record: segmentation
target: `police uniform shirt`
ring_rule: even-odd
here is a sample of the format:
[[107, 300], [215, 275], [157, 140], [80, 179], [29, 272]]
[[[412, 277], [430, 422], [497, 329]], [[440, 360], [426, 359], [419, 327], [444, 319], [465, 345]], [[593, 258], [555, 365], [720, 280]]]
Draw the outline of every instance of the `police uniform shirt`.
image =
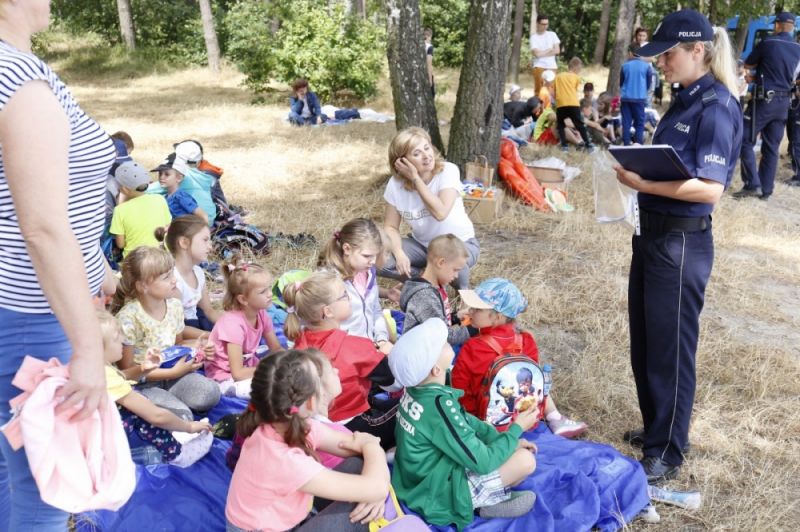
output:
[[[675, 102], [665, 114], [658, 126], [653, 138], [653, 144], [667, 144], [673, 147], [691, 174], [695, 177], [719, 182], [727, 188], [730, 183], [741, 146], [743, 122], [740, 105], [723, 84], [718, 82], [711, 74], [707, 74], [682, 90], [675, 98]], [[640, 209], [681, 217], [696, 217], [708, 215], [714, 210], [712, 204], [690, 202], [639, 192], [638, 197]]]
[[793, 82], [800, 73], [800, 44], [794, 42], [790, 32], [783, 32], [771, 36], [761, 42], [745, 60], [746, 65], [757, 65], [756, 76], [756, 83], [760, 86], [763, 75], [763, 84], [766, 90], [787, 91], [791, 89]]

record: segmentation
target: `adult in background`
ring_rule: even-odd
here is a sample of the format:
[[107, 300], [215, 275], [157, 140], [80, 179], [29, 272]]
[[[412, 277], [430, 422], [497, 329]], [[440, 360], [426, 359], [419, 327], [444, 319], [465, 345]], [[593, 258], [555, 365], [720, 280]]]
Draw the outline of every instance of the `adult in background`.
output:
[[431, 95], [435, 98], [435, 87], [433, 71], [433, 61], [434, 49], [432, 42], [433, 30], [427, 26], [424, 30], [424, 39], [426, 63], [426, 74], [431, 90]]
[[[745, 69], [756, 69], [754, 96], [744, 113], [744, 127], [745, 131], [741, 154], [741, 167], [743, 188], [734, 194], [735, 198], [757, 197], [762, 200], [766, 200], [772, 195], [779, 156], [778, 152], [789, 110], [791, 92], [800, 67], [800, 45], [793, 40], [795, 18], [793, 14], [786, 12], [776, 15], [773, 34], [761, 42], [745, 60]], [[755, 138], [759, 132], [762, 136], [761, 159], [757, 169], [755, 159], [754, 146]]]
[[547, 15], [541, 14], [537, 15], [536, 30], [530, 37], [530, 45], [532, 60], [534, 83], [534, 94], [539, 95], [540, 90], [543, 85], [542, 76], [543, 72], [550, 70], [555, 73], [557, 69], [556, 57], [560, 52], [560, 40], [554, 31], [548, 31], [549, 21]]
[[638, 144], [644, 144], [645, 115], [645, 107], [647, 103], [648, 93], [651, 86], [651, 64], [637, 55], [640, 47], [637, 43], [629, 46], [627, 61], [623, 65], [620, 73], [622, 130], [623, 143], [627, 146], [631, 144], [631, 125], [635, 130], [634, 141]]
[[[49, 1], [0, 0], [0, 216], [0, 426], [10, 420], [9, 400], [21, 392], [10, 383], [26, 355], [45, 360], [54, 357], [70, 366], [70, 379], [58, 393], [64, 400], [56, 410], [75, 419], [87, 418], [107, 401], [101, 333], [91, 295], [99, 293], [105, 272], [99, 241], [103, 230], [105, 181], [116, 154], [110, 137], [82, 111], [58, 76], [31, 51], [31, 35], [47, 28], [50, 16]], [[66, 531], [68, 514], [42, 502], [24, 450], [13, 451], [4, 436], [0, 436], [0, 531]]]
[[322, 115], [319, 100], [316, 94], [308, 89], [309, 85], [307, 79], [299, 78], [292, 85], [293, 94], [290, 98], [290, 112], [287, 118], [291, 124], [300, 126], [307, 125], [315, 125], [319, 123]]
[[[444, 160], [431, 143], [428, 133], [420, 128], [412, 127], [398, 132], [389, 145], [389, 164], [392, 175], [384, 191], [385, 209], [384, 227], [389, 240], [388, 245], [392, 254], [379, 272], [380, 275], [404, 281], [409, 278], [419, 276], [426, 264], [428, 244], [436, 237], [445, 234], [453, 234], [464, 242], [468, 255], [467, 264], [459, 273], [453, 284], [459, 289], [468, 289], [470, 269], [477, 263], [481, 248], [475, 236], [474, 227], [465, 210], [461, 194], [462, 187], [458, 166]], [[400, 233], [400, 221], [404, 221], [411, 227], [411, 234], [404, 238]]]
[[714, 251], [710, 213], [731, 181], [742, 139], [741, 109], [735, 95], [737, 90], [734, 56], [724, 28], [713, 28], [705, 16], [689, 9], [671, 13], [664, 18], [648, 44], [638, 51], [645, 56], [656, 56], [668, 82], [680, 84], [683, 88], [659, 124], [652, 144], [670, 144], [695, 178], [670, 181], [651, 181], [637, 174], [616, 166], [618, 181], [638, 191], [641, 232], [633, 236], [628, 301], [632, 366], [644, 428], [627, 432], [623, 438], [643, 448], [642, 465], [650, 483], [677, 477], [684, 458], [696, 387], [696, 353], [699, 331], [699, 316], [703, 306], [705, 289], [712, 268]]

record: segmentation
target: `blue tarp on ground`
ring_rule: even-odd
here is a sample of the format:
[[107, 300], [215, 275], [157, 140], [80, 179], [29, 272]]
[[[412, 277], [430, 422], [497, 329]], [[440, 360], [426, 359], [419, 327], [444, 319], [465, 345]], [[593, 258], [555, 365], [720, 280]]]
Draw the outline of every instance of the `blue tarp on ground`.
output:
[[[636, 461], [622, 455], [610, 446], [584, 441], [572, 441], [553, 435], [543, 425], [524, 436], [538, 445], [537, 470], [518, 489], [532, 489], [538, 496], [532, 512], [521, 518], [484, 520], [477, 519], [466, 530], [483, 532], [496, 531], [520, 532], [579, 531], [597, 528], [603, 531], [617, 530], [636, 516], [649, 502], [644, 473]], [[225, 530], [224, 509], [231, 475], [225, 464], [225, 454], [231, 443], [216, 439], [209, 455], [186, 470], [167, 465], [137, 466], [137, 488], [129, 502], [117, 512], [101, 511], [82, 514], [77, 518], [77, 531], [84, 532], [94, 530], [119, 532], [148, 530], [157, 531], [221, 531]], [[226, 414], [243, 410], [247, 403], [243, 400], [224, 398], [208, 416], [213, 423]], [[437, 530], [449, 529], [432, 527]]]

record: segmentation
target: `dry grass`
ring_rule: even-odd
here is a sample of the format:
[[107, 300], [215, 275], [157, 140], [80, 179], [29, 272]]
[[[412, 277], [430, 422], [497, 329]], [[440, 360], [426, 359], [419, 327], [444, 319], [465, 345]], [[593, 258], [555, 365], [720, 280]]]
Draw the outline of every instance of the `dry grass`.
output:
[[[664, 530], [786, 530], [796, 528], [800, 515], [797, 497], [800, 492], [800, 389], [799, 352], [800, 246], [796, 230], [800, 221], [800, 191], [779, 185], [771, 202], [736, 202], [726, 195], [715, 215], [717, 257], [706, 300], [698, 358], [698, 388], [691, 438], [694, 447], [675, 488], [701, 490], [706, 505], [696, 513], [660, 506]], [[110, 131], [126, 129], [137, 143], [134, 158], [147, 165], [158, 163], [174, 142], [189, 137], [201, 139], [209, 159], [226, 170], [222, 185], [231, 201], [248, 207], [253, 222], [274, 232], [312, 232], [321, 243], [346, 220], [361, 215], [381, 218], [382, 190], [387, 176], [386, 147], [395, 130], [392, 123], [297, 129], [284, 125], [285, 105], [252, 106], [249, 95], [240, 88], [241, 75], [229, 69], [217, 77], [199, 69], [128, 79], [109, 77], [93, 82], [77, 77], [69, 84], [84, 108]], [[541, 214], [511, 201], [500, 220], [478, 228], [484, 251], [473, 276], [476, 282], [491, 275], [505, 276], [517, 283], [532, 303], [521, 323], [534, 331], [544, 358], [556, 364], [556, 388], [563, 410], [591, 424], [590, 437], [635, 455], [620, 439], [621, 432], [640, 423], [629, 364], [626, 307], [629, 231], [621, 226], [600, 226], [592, 216], [591, 167], [582, 155], [570, 155], [569, 162], [582, 167], [584, 173], [570, 186], [569, 197], [578, 210], [570, 215]], [[316, 250], [291, 250], [278, 246], [265, 262], [275, 272], [311, 265]], [[441, 118], [448, 119], [455, 99], [456, 71], [438, 74]], [[366, 105], [391, 113], [386, 81], [382, 95]], [[602, 71], [587, 74], [602, 87]]]

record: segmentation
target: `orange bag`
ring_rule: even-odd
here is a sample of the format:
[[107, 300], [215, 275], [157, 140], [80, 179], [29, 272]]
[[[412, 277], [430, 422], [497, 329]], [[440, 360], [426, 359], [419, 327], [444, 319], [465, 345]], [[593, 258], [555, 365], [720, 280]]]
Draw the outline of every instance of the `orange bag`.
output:
[[540, 183], [522, 161], [519, 155], [518, 150], [514, 142], [507, 139], [501, 139], [500, 160], [498, 164], [498, 172], [500, 176], [506, 183], [511, 191], [525, 203], [533, 206], [538, 210], [546, 212], [551, 211], [545, 200], [544, 191]]

